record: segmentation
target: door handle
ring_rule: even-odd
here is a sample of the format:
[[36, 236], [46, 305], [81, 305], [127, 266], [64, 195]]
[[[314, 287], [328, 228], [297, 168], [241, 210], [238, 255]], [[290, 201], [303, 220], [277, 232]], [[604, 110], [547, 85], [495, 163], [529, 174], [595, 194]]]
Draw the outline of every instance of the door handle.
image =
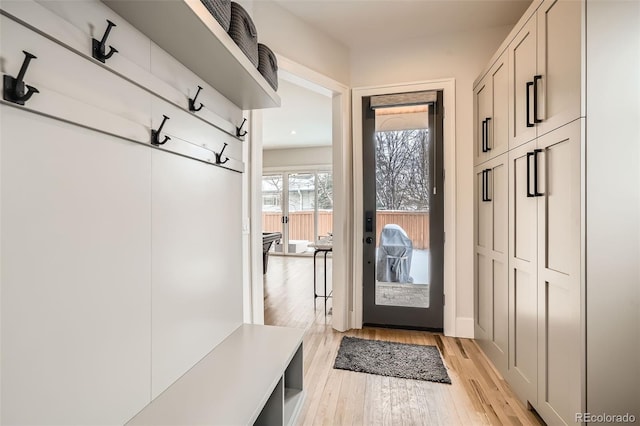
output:
[[536, 75], [535, 77], [534, 75], [533, 88], [534, 93], [533, 96], [533, 109], [534, 123], [540, 123], [544, 120], [538, 119], [538, 81], [542, 79], [542, 75]]
[[535, 156], [535, 152], [527, 152], [526, 155], [526, 179], [527, 197], [535, 197], [535, 194], [530, 192], [530, 158], [534, 156]]
[[366, 237], [365, 240], [365, 242], [368, 244], [372, 244], [373, 240], [373, 238], [369, 236], [370, 237]]
[[486, 147], [486, 139], [485, 139], [487, 124], [486, 120], [483, 120], [482, 123], [482, 137], [481, 135], [482, 143], [482, 151], [483, 153], [487, 152]]
[[491, 148], [489, 145], [489, 121], [491, 121], [491, 117], [487, 117], [485, 121], [486, 123], [485, 129], [486, 133], [485, 141], [486, 147], [486, 151], [484, 152], [487, 152], [491, 150]]
[[538, 192], [538, 161], [537, 161], [539, 152], [542, 152], [542, 149], [535, 149], [532, 154], [533, 154], [534, 164], [534, 191], [533, 196], [537, 197], [541, 196], [545, 194], [543, 193]]
[[534, 84], [534, 82], [526, 82], [526, 127], [532, 127], [535, 125], [534, 124], [530, 122], [530, 89]]
[[485, 197], [484, 201], [489, 202], [493, 201], [490, 197], [489, 192], [489, 173], [492, 169], [485, 169], [484, 172], [484, 185], [486, 194]]
[[373, 219], [374, 213], [371, 211], [367, 211], [365, 215], [365, 232], [373, 232]]

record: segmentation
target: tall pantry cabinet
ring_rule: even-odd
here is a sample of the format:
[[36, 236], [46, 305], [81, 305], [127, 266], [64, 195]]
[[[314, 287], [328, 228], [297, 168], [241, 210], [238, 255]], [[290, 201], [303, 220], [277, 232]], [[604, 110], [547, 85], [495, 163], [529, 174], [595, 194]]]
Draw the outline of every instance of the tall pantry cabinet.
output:
[[[588, 350], [586, 332], [589, 318], [603, 318], [603, 312], [591, 312], [586, 309], [588, 291], [586, 270], [587, 222], [585, 214], [588, 176], [586, 165], [587, 141], [586, 52], [588, 40], [599, 35], [586, 29], [588, 1], [543, 0], [532, 4], [474, 85], [475, 219], [475, 336], [480, 346], [522, 400], [528, 402], [548, 424], [572, 424], [579, 420], [576, 414], [588, 411], [590, 404], [587, 374]], [[496, 91], [495, 70], [506, 66], [508, 81]], [[629, 374], [636, 375], [630, 390], [638, 390], [638, 367], [630, 362]], [[631, 335], [638, 356], [638, 324], [631, 321]], [[503, 133], [508, 135], [508, 149], [492, 151], [493, 146], [500, 147]], [[503, 103], [507, 105], [508, 119], [505, 123], [500, 118]], [[640, 409], [636, 401], [631, 401], [626, 412]], [[631, 292], [630, 297], [638, 301], [638, 292]]]

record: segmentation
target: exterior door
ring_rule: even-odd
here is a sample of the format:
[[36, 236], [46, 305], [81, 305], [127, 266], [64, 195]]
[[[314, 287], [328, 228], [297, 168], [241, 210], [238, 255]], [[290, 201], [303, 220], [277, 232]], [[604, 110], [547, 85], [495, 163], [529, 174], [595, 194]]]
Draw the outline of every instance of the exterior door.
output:
[[363, 198], [364, 202], [363, 279], [363, 320], [365, 324], [412, 328], [441, 330], [443, 326], [443, 248], [444, 244], [443, 219], [443, 135], [442, 92], [419, 92], [428, 95], [430, 102], [393, 105], [372, 108], [372, 97], [363, 97]]
[[[282, 234], [280, 249], [282, 252], [282, 247], [286, 247], [287, 232], [286, 221], [288, 221], [284, 208], [285, 204], [284, 195], [284, 188], [285, 180], [283, 174], [271, 174], [262, 176], [262, 232], [267, 233], [278, 232]], [[272, 244], [270, 250], [272, 252], [276, 251], [276, 245]]]
[[262, 226], [263, 232], [278, 232], [282, 233], [281, 243], [272, 246], [271, 251], [286, 254], [303, 254], [314, 253], [308, 244], [321, 239], [331, 239], [333, 231], [333, 184], [331, 171], [312, 171], [308, 172], [284, 173], [262, 175]]

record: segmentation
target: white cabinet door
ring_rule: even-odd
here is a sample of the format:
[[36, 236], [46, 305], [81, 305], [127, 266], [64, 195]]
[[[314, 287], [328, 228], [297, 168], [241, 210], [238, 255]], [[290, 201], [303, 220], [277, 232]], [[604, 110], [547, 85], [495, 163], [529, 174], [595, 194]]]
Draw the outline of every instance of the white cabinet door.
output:
[[151, 260], [149, 255], [151, 194], [150, 183], [151, 163], [150, 148], [1, 104], [1, 107], [2, 249], [2, 402], [2, 424], [123, 424], [150, 401]]
[[512, 90], [509, 99], [509, 116], [510, 128], [509, 145], [511, 149], [536, 138], [536, 128], [534, 122], [533, 100], [534, 93], [533, 86], [537, 68], [536, 56], [537, 52], [536, 29], [536, 17], [534, 14], [516, 36], [509, 46], [509, 86]]
[[474, 164], [480, 164], [507, 151], [509, 146], [509, 86], [508, 55], [505, 53], [499, 58], [486, 75], [476, 87], [474, 91]]
[[494, 158], [476, 169], [477, 190], [476, 213], [477, 220], [476, 231], [476, 301], [475, 336], [485, 353], [503, 374], [507, 371], [508, 337], [508, 255], [507, 251], [508, 213], [508, 191], [507, 154]]
[[488, 196], [492, 204], [492, 261], [491, 265], [492, 283], [492, 289], [493, 325], [490, 337], [490, 345], [493, 359], [498, 370], [505, 374], [508, 367], [508, 293], [508, 209], [508, 155], [505, 153], [491, 161], [487, 167], [489, 180]]
[[504, 52], [498, 59], [490, 71], [489, 76], [491, 80], [492, 98], [492, 114], [488, 126], [488, 132], [489, 136], [488, 141], [491, 157], [495, 157], [508, 151], [509, 145], [509, 85], [508, 54]]
[[165, 152], [154, 150], [152, 157], [152, 238], [151, 242], [152, 262], [152, 397], [156, 396], [197, 362], [242, 323], [242, 291], [241, 198], [241, 174]]
[[475, 252], [475, 337], [482, 344], [488, 340], [491, 332], [493, 315], [492, 298], [492, 278], [490, 272], [491, 259], [492, 221], [492, 204], [487, 199], [487, 170], [484, 165], [476, 168], [476, 191], [475, 214], [476, 221]]
[[474, 126], [475, 130], [474, 135], [474, 164], [479, 164], [485, 161], [489, 158], [490, 152], [488, 144], [488, 132], [487, 128], [488, 124], [491, 120], [492, 112], [492, 93], [491, 80], [490, 76], [486, 76], [477, 86], [474, 93], [474, 113]]
[[535, 140], [509, 152], [509, 313], [509, 381], [520, 398], [535, 404], [537, 393], [537, 350], [538, 330], [537, 251], [537, 205], [536, 198], [532, 196], [533, 190], [534, 171], [532, 154], [535, 149]]
[[581, 117], [581, 79], [582, 42], [583, 2], [573, 1], [546, 0], [537, 11], [538, 39], [538, 49], [537, 60], [538, 74], [542, 77], [537, 81], [538, 96], [537, 117], [540, 122], [536, 125], [539, 136]]
[[536, 198], [538, 203], [538, 357], [538, 410], [548, 424], [574, 423], [575, 413], [584, 412], [581, 406], [581, 360], [583, 356], [581, 350], [581, 283], [580, 279], [581, 239], [581, 121], [575, 121], [538, 139], [539, 159], [539, 192], [544, 194]]

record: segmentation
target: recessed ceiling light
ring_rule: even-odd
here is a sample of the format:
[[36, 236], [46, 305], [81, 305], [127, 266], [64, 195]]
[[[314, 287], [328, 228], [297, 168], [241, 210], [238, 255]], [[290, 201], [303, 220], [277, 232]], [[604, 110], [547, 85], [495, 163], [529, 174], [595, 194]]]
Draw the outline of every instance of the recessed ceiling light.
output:
[[289, 133], [292, 135], [296, 135], [298, 133], [294, 130], [293, 130]]

